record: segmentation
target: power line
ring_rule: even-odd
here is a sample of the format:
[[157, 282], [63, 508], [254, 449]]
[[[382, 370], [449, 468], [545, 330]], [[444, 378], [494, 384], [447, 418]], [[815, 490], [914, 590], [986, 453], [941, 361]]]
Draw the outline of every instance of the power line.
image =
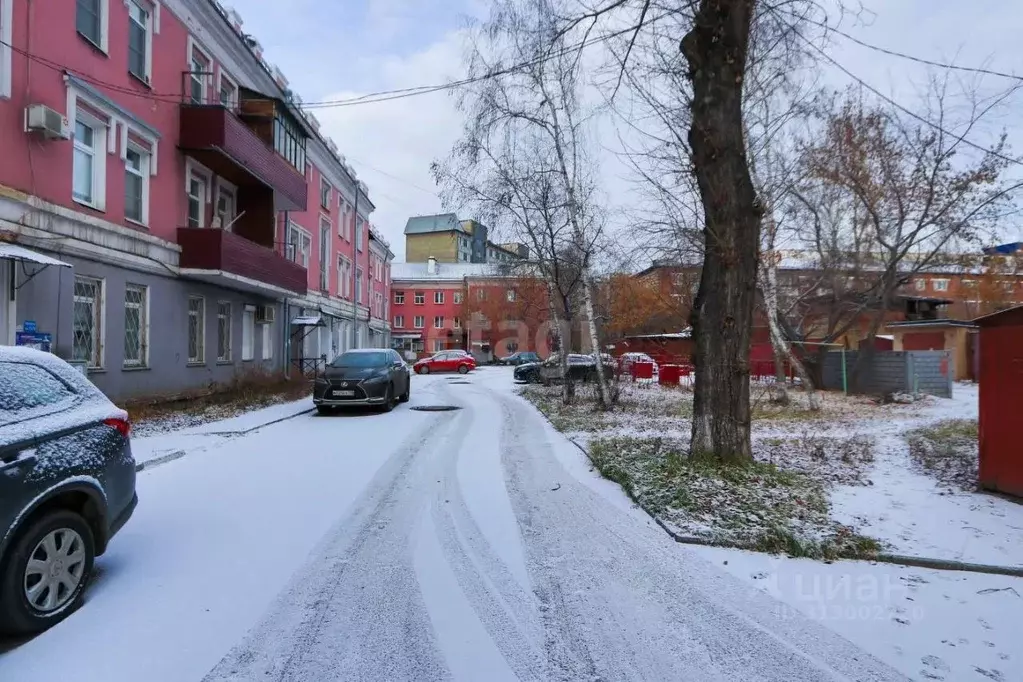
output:
[[903, 112], [916, 120], [945, 135], [957, 138], [968, 146], [1006, 162], [1023, 166], [1023, 161], [1000, 153], [973, 142], [967, 138], [953, 133], [902, 105], [853, 73], [811, 41], [797, 32], [796, 35], [826, 60], [860, 85], [892, 106]]
[[429, 190], [398, 176], [382, 170], [351, 156], [347, 156], [347, 158], [359, 166], [363, 167], [380, 174], [407, 185], [420, 191], [429, 194], [434, 197], [438, 196], [437, 192], [433, 190]]

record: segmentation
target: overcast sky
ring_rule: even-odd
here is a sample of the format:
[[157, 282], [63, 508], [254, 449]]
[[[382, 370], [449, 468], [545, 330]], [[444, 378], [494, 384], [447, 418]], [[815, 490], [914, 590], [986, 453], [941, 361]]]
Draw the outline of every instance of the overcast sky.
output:
[[[277, 64], [306, 102], [338, 100], [373, 92], [444, 82], [462, 76], [463, 32], [468, 16], [483, 16], [487, 5], [480, 0], [350, 0], [341, 4], [307, 0], [273, 3], [262, 0], [232, 0], [244, 21], [244, 29], [261, 40], [267, 59]], [[409, 215], [437, 212], [442, 208], [429, 172], [429, 163], [446, 155], [459, 132], [460, 120], [450, 95], [442, 92], [388, 102], [316, 110], [317, 117], [365, 182], [377, 208], [372, 219], [390, 241], [400, 261], [404, 256], [402, 229]], [[841, 24], [847, 32], [866, 42], [929, 59], [1023, 74], [1023, 4], [1018, 0], [863, 0], [866, 11], [859, 20], [847, 19]], [[836, 36], [830, 55], [857, 76], [907, 105], [913, 105], [913, 89], [923, 80], [923, 68], [905, 60], [866, 49]], [[626, 204], [629, 196], [627, 170], [609, 150], [602, 161], [607, 193], [613, 202]], [[1023, 115], [1009, 111], [996, 124], [1007, 128], [1016, 153], [1023, 152]], [[848, 80], [832, 68], [828, 76], [838, 87]], [[1014, 226], [1006, 236], [1010, 239], [1023, 239]], [[1023, 112], [1023, 98], [1015, 99], [1015, 111]], [[984, 134], [977, 142], [988, 143], [991, 138]]]

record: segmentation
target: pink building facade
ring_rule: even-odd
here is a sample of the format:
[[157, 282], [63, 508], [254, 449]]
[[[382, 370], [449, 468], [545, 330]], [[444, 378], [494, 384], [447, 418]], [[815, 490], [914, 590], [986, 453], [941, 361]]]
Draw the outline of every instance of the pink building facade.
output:
[[0, 2], [0, 343], [39, 345], [83, 367], [97, 385], [114, 398], [160, 393], [173, 394], [231, 379], [243, 372], [314, 366], [351, 347], [389, 346], [390, 248], [369, 221], [374, 208], [366, 186], [290, 90], [284, 76], [262, 58], [260, 44], [243, 33], [240, 18], [211, 0], [78, 0], [74, 3]]

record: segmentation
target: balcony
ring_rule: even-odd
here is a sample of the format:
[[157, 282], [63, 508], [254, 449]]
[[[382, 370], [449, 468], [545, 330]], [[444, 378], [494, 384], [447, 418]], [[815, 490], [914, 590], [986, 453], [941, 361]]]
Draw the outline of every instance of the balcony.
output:
[[180, 149], [240, 188], [257, 184], [272, 189], [275, 197], [274, 208], [279, 211], [290, 210], [305, 210], [307, 205], [307, 186], [306, 177], [281, 156], [232, 110], [219, 104], [196, 104], [186, 101], [180, 106]]
[[229, 231], [209, 228], [179, 228], [177, 236], [181, 247], [180, 266], [182, 276], [234, 289], [272, 298], [306, 293], [307, 289], [307, 270], [271, 248], [265, 247]]

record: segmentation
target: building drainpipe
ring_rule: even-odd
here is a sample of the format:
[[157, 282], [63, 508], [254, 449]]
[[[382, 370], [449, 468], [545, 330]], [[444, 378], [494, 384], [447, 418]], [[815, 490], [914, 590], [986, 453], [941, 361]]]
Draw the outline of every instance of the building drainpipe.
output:
[[354, 205], [353, 230], [353, 267], [352, 272], [353, 316], [353, 322], [351, 336], [351, 344], [350, 348], [356, 348], [358, 317], [358, 293], [356, 289], [357, 274], [358, 268], [358, 250], [357, 246], [360, 236], [358, 232], [359, 228], [358, 223], [358, 207], [360, 191], [358, 180], [353, 177], [356, 193]]
[[[290, 377], [290, 361], [291, 341], [289, 313], [290, 307], [290, 301], [288, 297], [284, 297], [282, 305], [282, 322], [281, 326], [283, 330], [283, 349], [284, 375], [286, 379]], [[288, 230], [290, 226], [290, 211], [284, 211], [285, 229], [285, 254], [287, 253], [288, 237]]]

